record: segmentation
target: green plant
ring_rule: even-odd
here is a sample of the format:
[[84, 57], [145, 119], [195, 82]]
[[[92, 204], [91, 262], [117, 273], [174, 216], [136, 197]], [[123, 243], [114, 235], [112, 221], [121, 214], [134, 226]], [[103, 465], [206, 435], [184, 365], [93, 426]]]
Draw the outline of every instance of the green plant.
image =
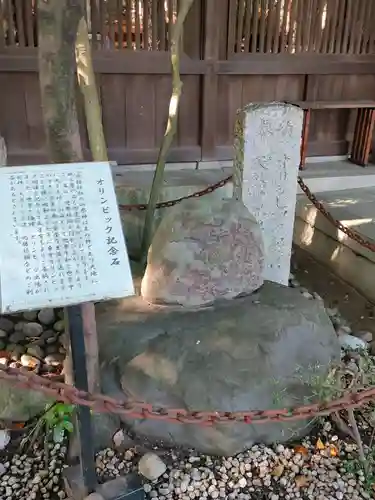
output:
[[72, 433], [74, 428], [72, 420], [74, 410], [74, 406], [61, 403], [56, 403], [46, 411], [44, 415], [45, 425], [46, 425], [47, 439], [50, 434], [54, 443], [61, 443], [66, 435], [66, 433]]
[[43, 414], [38, 417], [35, 423], [33, 423], [29, 432], [22, 440], [20, 445], [22, 450], [27, 447], [31, 448], [34, 443], [39, 440], [43, 440], [46, 450], [48, 442], [61, 443], [67, 435], [74, 430], [73, 420], [74, 406], [59, 402], [57, 402], [47, 406]]

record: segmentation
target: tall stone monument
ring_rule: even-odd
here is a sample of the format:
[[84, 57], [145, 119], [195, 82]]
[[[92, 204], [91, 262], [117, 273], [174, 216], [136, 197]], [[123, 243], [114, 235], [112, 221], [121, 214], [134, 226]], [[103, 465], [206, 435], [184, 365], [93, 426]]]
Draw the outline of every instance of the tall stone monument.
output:
[[303, 110], [293, 105], [275, 102], [264, 104], [250, 104], [238, 112], [235, 135], [234, 196], [238, 199], [242, 196], [243, 203], [254, 216], [262, 229], [265, 251], [265, 260], [264, 279], [284, 285], [288, 285], [296, 198], [298, 168], [300, 161], [300, 147], [303, 119]]

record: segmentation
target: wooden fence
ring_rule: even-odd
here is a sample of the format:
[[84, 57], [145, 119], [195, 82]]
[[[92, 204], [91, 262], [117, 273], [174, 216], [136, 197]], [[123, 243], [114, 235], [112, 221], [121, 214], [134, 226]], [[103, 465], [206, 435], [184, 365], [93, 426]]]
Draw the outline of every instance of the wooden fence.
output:
[[[232, 158], [233, 128], [236, 110], [250, 101], [257, 101], [318, 99], [322, 100], [375, 99], [375, 0], [196, 0], [185, 24], [181, 68], [184, 84], [177, 136], [169, 161], [223, 160]], [[164, 130], [171, 87], [169, 55], [171, 29], [178, 7], [178, 0], [87, 0], [87, 11], [94, 54], [94, 62], [101, 98], [105, 131], [110, 157], [120, 163], [154, 163]], [[0, 132], [7, 141], [12, 164], [46, 161], [37, 71], [37, 23], [36, 0], [0, 0]], [[353, 116], [346, 110], [317, 111], [313, 114], [310, 132], [309, 155], [345, 154], [352, 131]], [[88, 155], [87, 139], [82, 118], [82, 104], [78, 95], [79, 115], [81, 120], [83, 141]]]

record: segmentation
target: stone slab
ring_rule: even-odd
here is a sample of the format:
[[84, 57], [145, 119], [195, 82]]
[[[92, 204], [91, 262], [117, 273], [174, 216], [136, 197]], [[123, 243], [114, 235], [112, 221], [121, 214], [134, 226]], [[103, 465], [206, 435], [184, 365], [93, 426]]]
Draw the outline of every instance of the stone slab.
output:
[[300, 160], [300, 151], [303, 111], [298, 107], [282, 103], [269, 103], [267, 104], [250, 104], [240, 111], [237, 118], [235, 147], [236, 151], [236, 159], [234, 167], [235, 190], [242, 178], [242, 198], [245, 205], [257, 220], [263, 232], [265, 251], [265, 262], [264, 279], [287, 285], [289, 276], [295, 206], [297, 190], [297, 177]]

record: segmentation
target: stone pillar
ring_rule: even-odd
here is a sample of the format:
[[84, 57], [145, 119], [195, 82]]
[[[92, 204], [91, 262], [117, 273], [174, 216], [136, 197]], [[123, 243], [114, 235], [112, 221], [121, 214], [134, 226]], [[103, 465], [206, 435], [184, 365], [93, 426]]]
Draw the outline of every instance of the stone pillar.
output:
[[300, 159], [300, 151], [303, 117], [303, 110], [295, 106], [283, 103], [268, 103], [264, 104], [250, 104], [238, 112], [235, 132], [234, 197], [238, 198], [242, 196], [243, 202], [257, 220], [262, 230], [265, 249], [265, 260], [264, 279], [285, 285], [288, 284], [297, 188], [297, 178]]
[[3, 166], [7, 165], [7, 151], [5, 142], [4, 138], [0, 136], [0, 166]]

